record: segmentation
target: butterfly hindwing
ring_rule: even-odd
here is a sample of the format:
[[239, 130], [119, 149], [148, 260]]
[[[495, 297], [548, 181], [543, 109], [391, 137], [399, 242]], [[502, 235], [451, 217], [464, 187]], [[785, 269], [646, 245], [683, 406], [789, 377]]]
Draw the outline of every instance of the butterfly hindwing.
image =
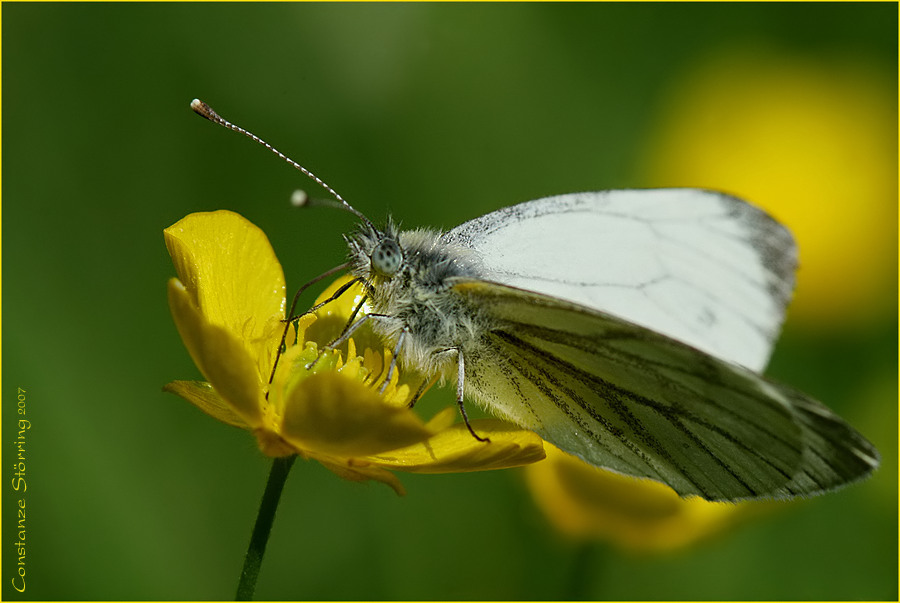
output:
[[742, 367], [718, 359], [682, 343], [616, 317], [531, 292], [484, 281], [460, 280], [453, 286], [496, 325], [485, 335], [483, 351], [467, 361], [465, 391], [498, 413], [540, 434], [544, 439], [594, 465], [667, 483], [682, 495], [698, 495], [711, 501], [765, 497], [777, 498], [818, 493], [865, 476], [878, 463], [875, 448], [826, 407], [800, 393], [775, 384]]

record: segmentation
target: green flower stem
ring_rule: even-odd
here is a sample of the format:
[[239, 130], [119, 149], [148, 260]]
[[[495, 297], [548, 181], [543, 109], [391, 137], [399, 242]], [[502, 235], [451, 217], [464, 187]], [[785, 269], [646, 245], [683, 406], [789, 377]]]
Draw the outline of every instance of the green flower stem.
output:
[[596, 593], [591, 592], [591, 587], [595, 584], [600, 568], [597, 562], [604, 557], [603, 550], [598, 548], [597, 544], [589, 541], [578, 544], [573, 557], [572, 568], [570, 573], [566, 592], [561, 600], [579, 601], [596, 600]]
[[275, 514], [286, 479], [295, 460], [296, 455], [274, 459], [251, 538], [237, 590], [236, 601], [247, 601], [252, 599]]

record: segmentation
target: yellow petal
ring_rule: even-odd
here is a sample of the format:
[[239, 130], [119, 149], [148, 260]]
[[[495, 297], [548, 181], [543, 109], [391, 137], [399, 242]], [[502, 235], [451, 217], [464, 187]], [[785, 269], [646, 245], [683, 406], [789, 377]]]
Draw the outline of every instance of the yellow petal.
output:
[[230, 425], [245, 429], [249, 429], [248, 425], [236, 414], [230, 405], [222, 399], [210, 384], [205, 382], [177, 380], [165, 385], [163, 390], [177, 395], [192, 403], [200, 409], [212, 417]]
[[708, 502], [698, 498], [682, 499], [670, 488], [654, 481], [620, 475], [591, 466], [546, 443], [547, 461], [526, 468], [528, 483], [537, 503], [557, 529], [573, 538], [608, 540], [628, 549], [642, 551], [663, 551], [676, 549], [721, 530], [733, 522], [746, 505]]
[[279, 434], [265, 427], [261, 427], [253, 430], [253, 433], [256, 437], [261, 452], [269, 457], [276, 458], [294, 455], [298, 453], [296, 449], [285, 441]]
[[261, 420], [261, 408], [264, 398], [256, 361], [251, 357], [241, 341], [225, 328], [208, 323], [193, 302], [192, 297], [179, 280], [174, 278], [168, 282], [169, 305], [178, 331], [196, 365], [222, 398], [248, 426], [257, 427]]
[[401, 449], [360, 459], [389, 469], [420, 473], [439, 473], [489, 470], [516, 467], [536, 462], [544, 458], [543, 441], [534, 433], [496, 419], [483, 419], [470, 422], [478, 436], [490, 438], [490, 443], [479, 442], [470, 434], [464, 423], [458, 423], [442, 431], [427, 441]]
[[409, 410], [388, 405], [369, 386], [331, 371], [308, 376], [288, 393], [284, 403], [284, 415], [281, 433], [286, 440], [304, 450], [349, 457], [362, 456], [406, 446], [426, 439], [432, 435], [418, 416]]
[[458, 410], [452, 406], [447, 406], [430, 419], [427, 424], [428, 428], [435, 432], [439, 432], [449, 428], [454, 424], [458, 415]]
[[166, 244], [179, 277], [194, 304], [209, 323], [224, 327], [245, 344], [252, 357], [262, 359], [260, 372], [265, 373], [280, 336], [279, 324], [285, 315], [285, 287], [282, 269], [264, 233], [257, 227], [239, 215], [228, 211], [190, 214], [164, 231]]
[[388, 471], [376, 467], [368, 466], [353, 466], [353, 459], [321, 458], [312, 456], [328, 469], [340, 477], [352, 481], [360, 482], [371, 480], [378, 481], [389, 486], [400, 496], [405, 495], [405, 490], [397, 477]]

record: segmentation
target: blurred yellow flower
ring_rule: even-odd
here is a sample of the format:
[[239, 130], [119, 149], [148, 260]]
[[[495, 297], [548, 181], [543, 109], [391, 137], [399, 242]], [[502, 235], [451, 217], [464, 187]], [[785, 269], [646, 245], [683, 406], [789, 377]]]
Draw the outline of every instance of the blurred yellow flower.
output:
[[[291, 330], [270, 386], [269, 379], [284, 327], [285, 291], [283, 272], [264, 233], [241, 216], [227, 211], [191, 214], [165, 230], [165, 241], [179, 276], [168, 281], [169, 303], [177, 328], [193, 360], [208, 382], [174, 381], [164, 388], [182, 397], [218, 420], [253, 432], [263, 453], [275, 458], [295, 454], [316, 460], [340, 476], [354, 481], [378, 480], [402, 494], [402, 486], [391, 470], [427, 473], [474, 471], [524, 465], [544, 458], [541, 441], [536, 435], [495, 420], [474, 421], [472, 427], [492, 440], [487, 444], [474, 439], [463, 424], [453, 424], [456, 410], [448, 407], [426, 424], [407, 407], [420, 382], [397, 371], [381, 394], [391, 354], [365, 325], [339, 350], [320, 355], [321, 348], [340, 334], [363, 295], [358, 286], [313, 314], [304, 315]], [[349, 278], [345, 276], [324, 292], [318, 301], [326, 299]], [[319, 357], [312, 369], [305, 368]]]
[[894, 309], [896, 290], [897, 201], [898, 179], [896, 87], [862, 63], [819, 62], [750, 48], [718, 53], [678, 77], [676, 87], [667, 98], [659, 127], [653, 129], [641, 175], [647, 186], [694, 186], [724, 190], [765, 208], [794, 232], [801, 252], [795, 300], [789, 309], [792, 322], [825, 322], [831, 327], [856, 324]]
[[546, 461], [526, 467], [527, 483], [538, 505], [556, 529], [575, 540], [585, 541], [598, 540], [609, 541], [624, 549], [639, 552], [665, 552], [685, 546], [718, 532], [733, 522], [746, 505], [708, 502], [698, 498], [682, 499], [670, 488], [658, 482], [625, 476], [593, 467], [545, 442]]

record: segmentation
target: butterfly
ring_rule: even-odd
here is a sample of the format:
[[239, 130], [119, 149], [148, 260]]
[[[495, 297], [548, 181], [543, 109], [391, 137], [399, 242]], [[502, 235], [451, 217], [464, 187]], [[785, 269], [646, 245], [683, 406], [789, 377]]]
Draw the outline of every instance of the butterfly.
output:
[[255, 139], [318, 182], [338, 200], [332, 204], [359, 217], [359, 228], [348, 236], [347, 269], [366, 290], [366, 309], [345, 331], [345, 338], [366, 322], [394, 349], [400, 368], [424, 375], [423, 384], [440, 376], [457, 382], [457, 400], [465, 419], [464, 400], [474, 400], [495, 415], [538, 433], [543, 439], [597, 467], [666, 484], [682, 496], [698, 496], [711, 501], [808, 496], [830, 491], [869, 475], [880, 463], [875, 447], [826, 406], [803, 393], [762, 377], [793, 292], [798, 249], [789, 231], [763, 211], [733, 196], [700, 189], [615, 190], [553, 196], [501, 209], [444, 232], [429, 229], [401, 230], [390, 220], [380, 229], [312, 174], [253, 135], [223, 119], [196, 99], [191, 107], [206, 118]]

